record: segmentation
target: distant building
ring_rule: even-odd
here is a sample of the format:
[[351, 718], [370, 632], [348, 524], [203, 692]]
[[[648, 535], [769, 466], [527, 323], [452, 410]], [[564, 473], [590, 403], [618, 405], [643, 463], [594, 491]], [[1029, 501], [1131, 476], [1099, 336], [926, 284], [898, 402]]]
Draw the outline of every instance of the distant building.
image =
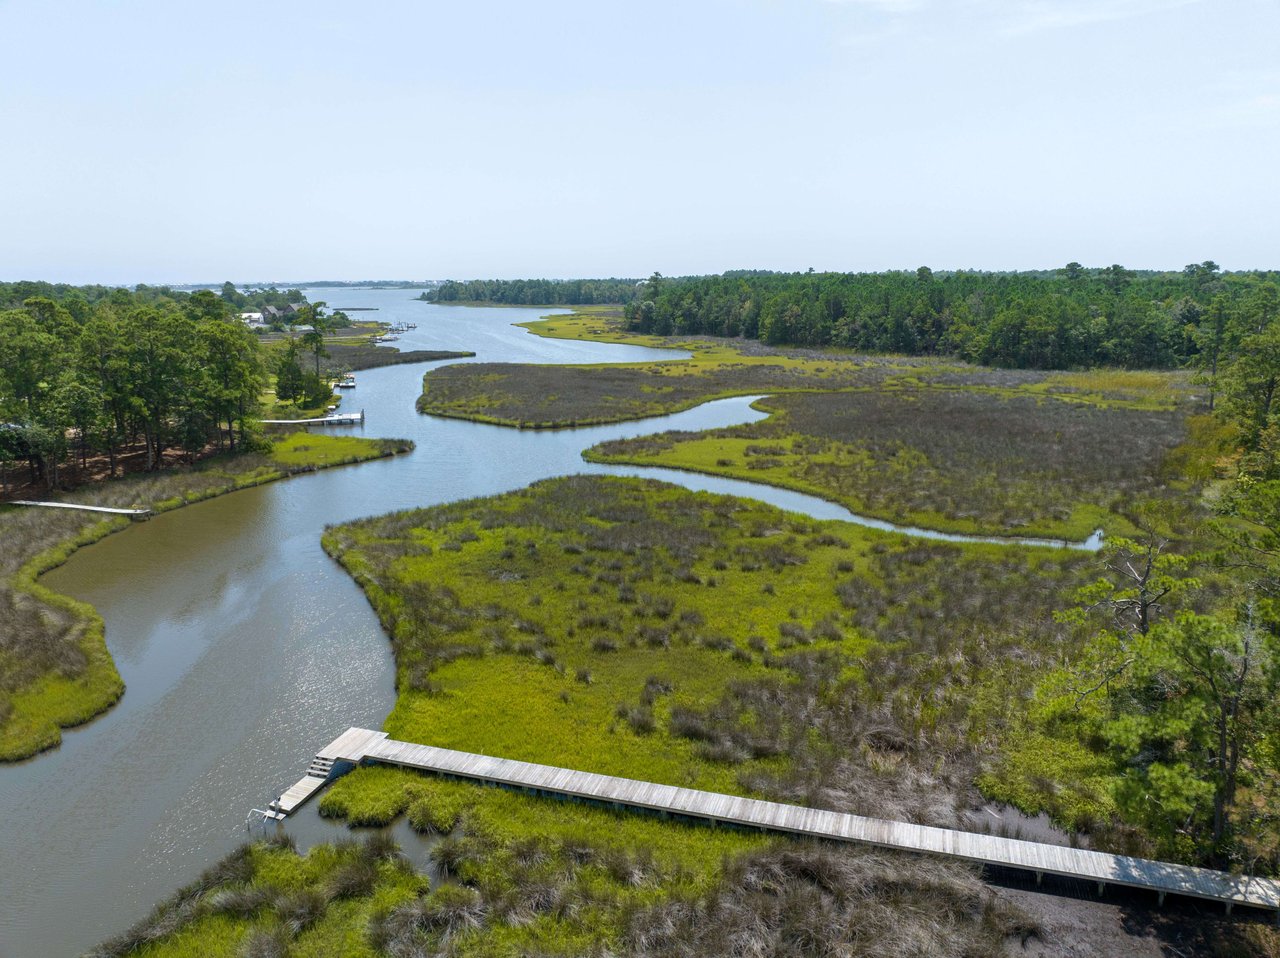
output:
[[261, 328], [265, 326], [264, 316], [262, 312], [241, 312], [239, 317], [246, 325], [252, 329]]
[[265, 325], [287, 325], [295, 321], [307, 303], [290, 303], [282, 307], [266, 306], [262, 308], [261, 318]]

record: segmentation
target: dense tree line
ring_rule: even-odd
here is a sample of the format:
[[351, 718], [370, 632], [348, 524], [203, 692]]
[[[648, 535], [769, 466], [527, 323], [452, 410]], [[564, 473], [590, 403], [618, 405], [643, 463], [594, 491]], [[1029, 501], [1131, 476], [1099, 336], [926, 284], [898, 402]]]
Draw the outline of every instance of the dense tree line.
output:
[[260, 311], [265, 307], [271, 306], [282, 310], [293, 304], [305, 303], [306, 299], [300, 290], [295, 288], [280, 290], [274, 287], [240, 289], [228, 280], [221, 286], [220, 295], [223, 300], [240, 311]]
[[12, 282], [0, 282], [0, 309], [12, 309], [20, 307], [31, 299], [47, 299], [60, 303], [73, 312], [84, 309], [84, 305], [91, 305], [114, 298], [118, 301], [123, 297], [132, 302], [156, 302], [185, 299], [187, 294], [167, 286], [151, 286], [140, 284], [130, 290], [115, 286], [91, 285], [78, 286], [62, 283], [51, 283], [43, 281], [16, 281]]
[[[79, 286], [38, 281], [17, 281], [13, 282], [0, 282], [0, 309], [12, 309], [20, 307], [33, 298], [49, 299], [62, 304], [73, 312], [83, 308], [80, 303], [92, 305], [107, 299], [124, 297], [130, 301], [151, 303], [186, 300], [192, 294], [174, 289], [168, 285], [154, 286], [139, 284], [130, 290], [119, 287], [96, 285]], [[306, 303], [306, 298], [297, 287], [283, 290], [273, 287], [239, 289], [229, 281], [223, 284], [219, 292], [220, 297], [237, 311], [259, 311], [268, 305], [282, 309], [291, 304]]]
[[17, 308], [0, 309], [0, 461], [27, 460], [33, 480], [59, 486], [66, 462], [85, 464], [90, 455], [105, 456], [109, 474], [116, 474], [121, 452], [138, 448], [148, 472], [162, 468], [166, 451], [178, 449], [192, 456], [212, 445], [234, 451], [253, 439], [252, 427], [265, 377], [260, 342], [236, 317], [237, 307], [209, 290], [187, 294], [142, 287], [134, 291], [96, 287], [51, 287], [47, 284], [5, 284], [0, 296], [11, 297], [32, 291], [55, 292], [55, 296], [28, 296]]
[[1026, 368], [1071, 368], [1103, 365], [1133, 368], [1169, 368], [1215, 356], [1249, 330], [1272, 321], [1279, 298], [1276, 273], [1225, 274], [1211, 261], [1173, 272], [1134, 272], [1117, 265], [1093, 270], [1074, 263], [1052, 273], [934, 272], [924, 266], [916, 271], [867, 274], [829, 273], [731, 273], [720, 276], [667, 279], [655, 273], [626, 306], [627, 323], [632, 330], [661, 335], [711, 335], [757, 339], [768, 343], [922, 355], [954, 356], [989, 365]]
[[1275, 707], [1280, 685], [1280, 333], [1273, 285], [1251, 285], [1230, 301], [1215, 293], [1203, 325], [1192, 333], [1201, 346], [1201, 374], [1217, 398], [1215, 417], [1222, 432], [1205, 450], [1216, 457], [1208, 523], [1195, 510], [1167, 502], [1147, 504], [1133, 517], [1140, 532], [1134, 539], [1110, 538], [1102, 554], [1104, 575], [1081, 594], [1080, 619], [1101, 614], [1105, 621], [1075, 669], [1049, 722], [1083, 720], [1086, 739], [1098, 744], [1124, 772], [1115, 797], [1127, 820], [1141, 825], [1163, 852], [1254, 872], [1280, 873], [1280, 711]]
[[435, 290], [423, 294], [423, 298], [433, 302], [486, 302], [515, 305], [584, 305], [629, 303], [637, 297], [637, 279], [602, 279], [552, 280], [547, 279], [446, 281]]

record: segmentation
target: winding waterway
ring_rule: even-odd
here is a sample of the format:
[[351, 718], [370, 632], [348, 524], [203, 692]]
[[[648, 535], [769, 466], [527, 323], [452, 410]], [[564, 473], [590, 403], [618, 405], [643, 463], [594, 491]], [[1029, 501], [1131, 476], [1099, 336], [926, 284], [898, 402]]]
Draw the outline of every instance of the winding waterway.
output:
[[[714, 402], [686, 412], [633, 423], [550, 432], [524, 431], [419, 415], [413, 410], [425, 364], [361, 371], [357, 388], [344, 397], [343, 411], [366, 410], [365, 435], [413, 438], [418, 447], [412, 454], [275, 483], [165, 514], [85, 549], [45, 578], [50, 586], [94, 604], [105, 618], [108, 644], [129, 690], [116, 708], [87, 726], [66, 733], [61, 748], [0, 772], [0, 956], [71, 955], [122, 929], [245, 837], [245, 814], [296, 779], [315, 750], [350, 725], [380, 726], [394, 700], [390, 649], [373, 612], [353, 582], [319, 547], [323, 526], [398, 509], [504, 492], [550, 476], [589, 472], [655, 477], [696, 489], [749, 496], [810, 515], [890, 528], [817, 498], [751, 483], [674, 471], [584, 464], [580, 451], [601, 441], [671, 429], [701, 430], [757, 420], [751, 396]], [[407, 290], [321, 290], [307, 293], [336, 307], [377, 307], [362, 317], [419, 324], [401, 337], [400, 348], [474, 350], [477, 361], [559, 363], [647, 361], [680, 357], [676, 351], [538, 338], [511, 324], [538, 318], [545, 310], [439, 307], [415, 301]], [[285, 826], [303, 844], [333, 835], [338, 828], [319, 819], [312, 804]], [[417, 858], [410, 832], [398, 830]]]

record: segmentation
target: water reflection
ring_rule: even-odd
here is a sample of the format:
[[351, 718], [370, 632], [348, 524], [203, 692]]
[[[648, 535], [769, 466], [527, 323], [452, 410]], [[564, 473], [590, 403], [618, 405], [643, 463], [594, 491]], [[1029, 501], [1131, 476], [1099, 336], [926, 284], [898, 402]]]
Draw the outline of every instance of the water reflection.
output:
[[[297, 778], [316, 749], [352, 724], [379, 728], [394, 700], [389, 645], [358, 587], [319, 547], [323, 527], [353, 518], [517, 489], [539, 479], [580, 471], [652, 476], [698, 489], [747, 495], [823, 518], [854, 518], [845, 509], [809, 496], [738, 481], [663, 470], [585, 464], [579, 453], [597, 442], [671, 429], [714, 429], [762, 418], [748, 397], [718, 401], [686, 412], [639, 422], [552, 432], [522, 431], [417, 415], [414, 406], [425, 365], [362, 371], [344, 406], [367, 411], [362, 434], [413, 438], [418, 448], [404, 457], [327, 471], [236, 493], [157, 517], [82, 551], [46, 578], [50, 586], [96, 605], [107, 624], [107, 640], [129, 690], [115, 710], [66, 736], [60, 750], [0, 771], [0, 954], [16, 956], [61, 956], [76, 952], [125, 927], [245, 837], [245, 814]], [[438, 307], [414, 301], [405, 290], [325, 290], [310, 294], [338, 306], [377, 306], [375, 318], [419, 324], [401, 337], [400, 348], [475, 350], [475, 361], [562, 363], [672, 360], [683, 355], [669, 350], [537, 338], [511, 324], [535, 319], [545, 311]], [[304, 845], [336, 835], [341, 827], [319, 819], [312, 804], [284, 827]], [[396, 833], [420, 860], [428, 848], [400, 826]]]

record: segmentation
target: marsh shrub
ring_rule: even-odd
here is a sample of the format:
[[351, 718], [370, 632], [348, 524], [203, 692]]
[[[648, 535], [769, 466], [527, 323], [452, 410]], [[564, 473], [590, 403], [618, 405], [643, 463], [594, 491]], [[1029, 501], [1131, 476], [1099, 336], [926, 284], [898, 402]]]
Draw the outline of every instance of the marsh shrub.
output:
[[657, 648], [668, 648], [671, 643], [672, 630], [668, 625], [658, 625], [642, 624], [636, 627], [634, 635], [641, 643], [647, 646]]
[[312, 889], [303, 889], [283, 896], [276, 902], [276, 912], [290, 934], [296, 936], [314, 924], [324, 913], [326, 906], [325, 897], [319, 892]]
[[239, 918], [249, 918], [273, 901], [270, 892], [266, 889], [258, 887], [238, 887], [221, 889], [208, 895], [205, 901], [206, 907], [212, 912]]
[[702, 647], [718, 651], [730, 651], [737, 647], [730, 637], [720, 634], [707, 634], [699, 637], [698, 642]]
[[[748, 469], [784, 468], [793, 479], [862, 511], [896, 518], [918, 513], [941, 515], [952, 521], [971, 521], [994, 531], [1065, 522], [1081, 503], [1123, 512], [1133, 500], [1158, 493], [1163, 460], [1187, 435], [1183, 410], [1047, 400], [1040, 395], [1007, 395], [984, 389], [936, 389], [916, 387], [910, 390], [794, 393], [770, 398], [771, 418], [757, 423], [693, 435], [667, 435], [642, 446], [629, 439], [596, 446], [593, 454], [633, 459], [653, 448], [670, 448], [710, 438], [759, 439], [799, 433], [803, 448], [788, 458], [781, 446], [752, 444], [748, 450], [779, 449], [771, 459], [748, 455]], [[980, 386], [997, 374], [975, 369], [960, 376], [967, 385]], [[815, 460], [811, 452], [820, 445], [826, 455]]]
[[473, 889], [453, 884], [443, 884], [426, 896], [399, 905], [388, 912], [375, 916], [370, 923], [367, 935], [368, 942], [376, 951], [400, 958], [436, 953], [437, 949], [430, 946], [444, 944], [460, 932], [481, 927], [488, 911], [478, 892]]
[[337, 900], [367, 897], [372, 893], [377, 882], [377, 872], [373, 863], [362, 858], [357, 858], [344, 862], [335, 869], [325, 886], [325, 893], [328, 898]]
[[239, 954], [242, 958], [285, 958], [289, 950], [290, 937], [284, 928], [255, 928], [250, 930], [241, 946]]
[[808, 630], [800, 623], [788, 621], [780, 623], [779, 628], [779, 633], [784, 640], [789, 640], [793, 643], [808, 644], [811, 640]]
[[667, 679], [655, 676], [649, 676], [646, 680], [640, 696], [641, 703], [649, 707], [660, 696], [669, 694], [674, 691], [674, 685]]
[[850, 548], [849, 543], [840, 537], [828, 532], [824, 532], [809, 539], [806, 544], [811, 548], [835, 546], [844, 549]]
[[617, 717], [627, 722], [636, 734], [647, 735], [653, 733], [657, 727], [651, 708], [643, 705], [632, 706], [626, 703], [620, 703], [616, 710]]
[[1006, 953], [1006, 943], [1025, 938], [1034, 931], [1011, 909], [998, 903], [969, 868], [924, 859], [890, 856], [838, 845], [809, 843], [784, 844], [730, 861], [722, 880], [697, 898], [674, 897], [637, 912], [628, 924], [625, 950], [628, 955], [664, 956], [759, 955], [791, 956], [820, 955], [885, 958], [927, 955], [963, 957]]

